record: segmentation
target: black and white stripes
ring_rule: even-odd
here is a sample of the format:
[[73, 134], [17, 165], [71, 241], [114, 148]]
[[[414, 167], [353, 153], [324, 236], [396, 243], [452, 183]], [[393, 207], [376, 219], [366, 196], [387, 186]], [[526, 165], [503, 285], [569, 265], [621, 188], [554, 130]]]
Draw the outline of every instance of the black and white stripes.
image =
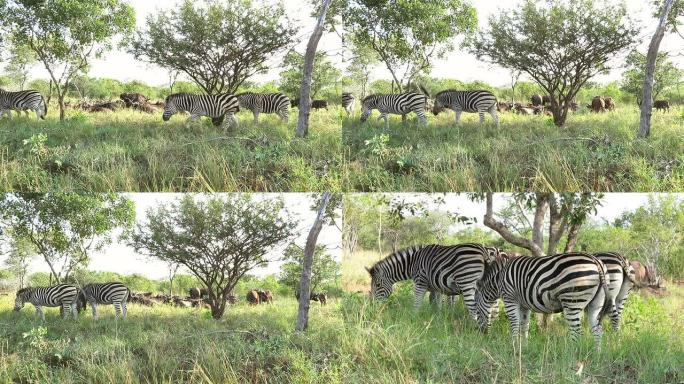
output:
[[352, 93], [346, 92], [342, 94], [342, 106], [345, 110], [347, 114], [348, 117], [352, 115], [354, 111], [356, 102], [356, 98]]
[[389, 128], [389, 123], [388, 114], [394, 114], [402, 115], [404, 122], [406, 114], [413, 112], [418, 116], [419, 120], [422, 124], [427, 124], [427, 119], [425, 113], [425, 109], [428, 99], [427, 95], [411, 92], [397, 94], [379, 94], [367, 96], [362, 102], [362, 110], [361, 121], [365, 122], [375, 108], [381, 113], [380, 119], [384, 119], [386, 128]]
[[0, 119], [6, 114], [11, 118], [12, 111], [15, 110], [18, 114], [22, 111], [24, 111], [28, 117], [30, 110], [33, 110], [39, 118], [44, 120], [47, 113], [47, 104], [41, 94], [37, 91], [33, 90], [29, 90], [14, 92], [7, 92], [0, 88]]
[[77, 310], [78, 288], [72, 285], [64, 284], [59, 284], [48, 287], [32, 287], [20, 289], [16, 294], [14, 310], [18, 311], [22, 309], [25, 303], [29, 302], [35, 306], [37, 315], [45, 322], [45, 316], [41, 307], [62, 307], [62, 315], [65, 320], [71, 312], [75, 320], [77, 317]]
[[166, 99], [166, 103], [163, 115], [163, 120], [168, 121], [172, 115], [181, 112], [188, 112], [191, 116], [188, 118], [186, 126], [203, 116], [211, 117], [215, 121], [225, 116], [226, 122], [230, 128], [237, 126], [238, 122], [235, 115], [239, 110], [239, 106], [238, 99], [233, 95], [229, 94], [203, 95], [180, 93], [169, 95]]
[[602, 310], [601, 317], [607, 314], [610, 318], [613, 329], [617, 331], [620, 329], [620, 320], [624, 305], [635, 283], [635, 273], [633, 268], [627, 259], [619, 253], [615, 252], [600, 252], [593, 254], [607, 267], [607, 275], [609, 282], [609, 292], [606, 297], [603, 312]]
[[528, 333], [530, 312], [551, 313], [562, 312], [570, 327], [572, 340], [576, 340], [581, 332], [581, 319], [582, 311], [586, 311], [592, 333], [597, 341], [601, 340], [602, 331], [599, 321], [599, 315], [603, 308], [605, 297], [609, 295], [606, 266], [593, 255], [582, 253], [566, 253], [557, 255], [541, 257], [532, 257], [522, 256], [510, 259], [500, 258], [489, 264], [485, 270], [481, 280], [477, 284], [476, 300], [477, 304], [477, 318], [481, 329], [489, 328], [491, 307], [498, 298], [502, 298], [511, 327], [512, 336], [516, 338], [521, 330], [526, 338]]
[[97, 319], [97, 304], [113, 304], [115, 309], [115, 318], [118, 319], [121, 311], [123, 315], [124, 320], [127, 315], [127, 302], [130, 296], [130, 291], [123, 283], [117, 282], [112, 282], [108, 283], [96, 283], [88, 284], [83, 287], [81, 299], [91, 305], [94, 320]]
[[255, 124], [259, 122], [259, 114], [262, 113], [271, 114], [276, 113], [283, 121], [287, 122], [289, 117], [290, 100], [287, 96], [281, 93], [254, 93], [248, 92], [236, 95], [241, 109], [242, 108], [248, 109], [253, 112]]
[[497, 99], [491, 92], [483, 90], [471, 91], [466, 91], [446, 90], [436, 94], [432, 111], [435, 116], [446, 109], [450, 109], [454, 111], [456, 124], [460, 125], [460, 117], [462, 112], [478, 113], [480, 117], [480, 124], [484, 123], [484, 113], [487, 112], [491, 115], [498, 128], [499, 122], [497, 114]]
[[488, 251], [484, 246], [477, 244], [461, 244], [452, 246], [432, 245], [411, 247], [396, 252], [383, 259], [367, 270], [371, 276], [371, 295], [375, 298], [387, 298], [392, 291], [392, 287], [396, 282], [410, 279], [414, 281], [415, 306], [419, 308], [427, 291], [447, 295], [463, 295], [465, 303], [471, 314], [475, 317], [475, 305], [474, 296], [476, 283], [482, 275], [488, 255]]

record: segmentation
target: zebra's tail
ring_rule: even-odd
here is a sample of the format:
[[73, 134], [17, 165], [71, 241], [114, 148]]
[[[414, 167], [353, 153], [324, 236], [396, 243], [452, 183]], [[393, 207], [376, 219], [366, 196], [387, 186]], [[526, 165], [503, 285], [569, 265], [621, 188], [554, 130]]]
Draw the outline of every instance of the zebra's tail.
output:
[[130, 289], [127, 287], [126, 286], [127, 293], [127, 297], [126, 302], [130, 302], [132, 297]]
[[422, 93], [426, 95], [429, 98], [431, 98], [431, 96], [430, 94], [422, 84], [420, 84], [419, 87]]
[[39, 117], [43, 120], [45, 120], [45, 116], [47, 115], [48, 111], [48, 106], [46, 101], [44, 97], [41, 94], [41, 98], [43, 106], [43, 115], [42, 115]]
[[590, 255], [590, 256], [594, 261], [597, 266], [598, 271], [600, 280], [600, 284], [601, 284], [604, 290], [606, 297], [610, 296], [610, 292], [609, 283], [606, 277], [607, 270], [605, 264], [596, 257], [594, 255]]

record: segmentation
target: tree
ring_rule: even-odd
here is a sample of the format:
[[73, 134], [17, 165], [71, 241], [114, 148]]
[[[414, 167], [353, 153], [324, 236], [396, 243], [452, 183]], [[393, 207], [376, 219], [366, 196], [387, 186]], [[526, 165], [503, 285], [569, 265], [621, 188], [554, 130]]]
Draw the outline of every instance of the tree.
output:
[[627, 16], [625, 5], [605, 7], [605, 3], [592, 0], [564, 0], [543, 2], [540, 6], [535, 0], [526, 0], [520, 7], [490, 17], [488, 28], [480, 32], [471, 45], [471, 51], [478, 56], [506, 68], [523, 72], [536, 82], [551, 99], [551, 109], [555, 126], [565, 125], [570, 106], [581, 87], [594, 76], [607, 70], [608, 61], [621, 51], [633, 44], [639, 30]]
[[13, 237], [29, 242], [50, 268], [51, 276], [56, 283], [68, 280], [76, 269], [88, 265], [90, 253], [100, 251], [112, 241], [112, 232], [118, 228], [126, 228], [132, 225], [135, 215], [133, 202], [124, 197], [113, 194], [98, 194], [92, 195], [68, 193], [49, 193], [45, 194], [8, 194], [0, 195], [0, 216], [4, 228], [11, 231]]
[[[644, 69], [646, 66], [646, 55], [634, 50], [626, 57], [626, 64], [628, 69], [623, 73], [622, 89], [636, 97], [638, 105], [641, 105], [645, 75]], [[657, 56], [653, 78], [652, 99], [657, 100], [659, 95], [668, 90], [676, 86], [682, 78], [682, 71], [675, 66], [673, 62], [669, 60], [667, 52], [660, 52]]]
[[347, 69], [349, 77], [352, 81], [360, 85], [360, 94], [361, 98], [365, 97], [369, 91], [369, 84], [371, 80], [372, 69], [378, 62], [377, 56], [371, 48], [367, 47], [351, 48], [350, 51], [352, 57], [349, 61], [350, 63]]
[[11, 35], [13, 44], [26, 47], [32, 51], [48, 72], [57, 93], [60, 111], [60, 121], [65, 119], [64, 99], [71, 81], [76, 74], [86, 71], [92, 58], [99, 58], [105, 52], [111, 49], [113, 37], [121, 34], [125, 36], [132, 33], [135, 22], [133, 7], [120, 0], [48, 0], [40, 1], [8, 0], [7, 5], [0, 10], [0, 24], [4, 26], [7, 33]]
[[366, 47], [375, 51], [390, 73], [399, 92], [409, 85], [417, 75], [429, 72], [434, 59], [442, 58], [454, 48], [453, 40], [460, 34], [469, 34], [474, 31], [477, 21], [475, 8], [462, 0], [407, 1], [387, 0], [372, 1], [364, 0], [350, 0], [343, 14], [343, 22], [353, 47], [360, 48]]
[[[326, 14], [331, 4], [332, 0], [323, 0], [320, 9], [318, 19], [308, 43], [304, 58], [302, 80], [299, 95], [301, 100], [311, 100], [311, 95], [312, 80], [314, 69], [314, 63], [318, 45], [323, 33], [326, 22]], [[308, 135], [309, 121], [311, 106], [308, 102], [300, 103], [296, 136], [302, 138]], [[307, 315], [308, 313], [308, 301], [307, 303]]]
[[9, 56], [5, 72], [19, 88], [20, 90], [24, 90], [28, 79], [30, 69], [31, 69], [36, 61], [34, 52], [25, 45], [17, 44], [11, 44], [9, 50]]
[[269, 262], [269, 251], [292, 237], [297, 222], [289, 218], [281, 198], [256, 200], [250, 194], [219, 196], [202, 199], [186, 195], [175, 202], [147, 210], [147, 222], [138, 224], [135, 230], [129, 233], [129, 243], [136, 251], [169, 263], [176, 263], [185, 267], [208, 289], [209, 302], [213, 319], [220, 319], [225, 311], [227, 298], [241, 278], [248, 272]]
[[11, 271], [13, 275], [19, 277], [19, 287], [22, 288], [26, 285], [26, 278], [30, 264], [37, 254], [35, 248], [31, 242], [24, 238], [11, 236], [10, 243], [10, 250], [5, 262], [6, 267]]
[[646, 57], [645, 74], [643, 84], [640, 123], [640, 127], [638, 133], [638, 138], [644, 138], [650, 136], [651, 120], [653, 105], [653, 93], [654, 79], [657, 63], [659, 47], [665, 33], [667, 26], [668, 16], [675, 0], [666, 0], [662, 7], [658, 25], [649, 45], [649, 48]]
[[291, 43], [298, 30], [286, 16], [282, 4], [270, 5], [249, 0], [224, 1], [210, 0], [194, 1], [186, 0], [177, 7], [167, 12], [159, 12], [147, 17], [145, 30], [138, 32], [130, 47], [130, 51], [137, 59], [144, 60], [170, 70], [176, 70], [185, 74], [208, 94], [227, 93], [234, 93], [244, 81], [266, 70], [268, 60]]
[[[315, 58], [311, 84], [311, 98], [315, 99], [318, 94], [335, 86], [335, 83], [341, 78], [341, 71], [334, 66], [323, 52], [317, 52]], [[293, 50], [288, 53], [284, 58], [283, 65], [286, 69], [280, 73], [280, 89], [287, 94], [299, 97], [302, 80], [302, 69], [304, 65], [304, 56]]]
[[[302, 269], [299, 290], [299, 304], [298, 315], [295, 329], [302, 332], [308, 328], [308, 317], [309, 311], [313, 260], [318, 238], [326, 218], [326, 211], [332, 195], [329, 191], [321, 195], [320, 203], [315, 221], [311, 228], [307, 238], [302, 261]], [[325, 11], [322, 11], [322, 19], [325, 19]]]
[[[340, 275], [340, 265], [327, 251], [325, 246], [317, 245], [314, 252], [310, 288], [311, 292], [316, 292], [324, 287], [334, 285], [339, 281]], [[302, 268], [304, 256], [304, 249], [293, 243], [288, 246], [284, 253], [284, 260], [286, 261], [281, 267], [281, 272], [279, 276], [279, 282], [295, 291], [299, 290], [301, 280]]]
[[173, 295], [173, 293], [174, 281], [177, 275], [178, 271], [180, 267], [180, 264], [173, 262], [167, 262], [167, 273], [169, 285], [169, 295]]

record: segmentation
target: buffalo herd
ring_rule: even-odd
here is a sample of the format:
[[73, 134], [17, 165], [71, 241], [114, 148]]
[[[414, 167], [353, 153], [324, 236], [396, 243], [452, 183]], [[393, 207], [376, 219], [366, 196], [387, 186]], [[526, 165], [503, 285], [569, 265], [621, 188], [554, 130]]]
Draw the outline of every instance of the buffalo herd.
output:
[[[525, 104], [514, 102], [499, 102], [497, 108], [498, 112], [505, 112], [509, 111], [523, 115], [540, 115], [544, 114], [549, 115], [551, 114], [549, 107], [551, 103], [551, 98], [547, 95], [536, 94], [530, 97], [530, 102]], [[609, 96], [594, 96], [586, 106], [589, 111], [597, 113], [609, 111], [613, 111], [616, 107], [616, 102], [614, 98]], [[668, 100], [655, 100], [653, 106], [657, 111], [669, 112], [670, 104]], [[569, 108], [571, 111], [576, 112], [579, 106], [576, 101], [571, 101]]]

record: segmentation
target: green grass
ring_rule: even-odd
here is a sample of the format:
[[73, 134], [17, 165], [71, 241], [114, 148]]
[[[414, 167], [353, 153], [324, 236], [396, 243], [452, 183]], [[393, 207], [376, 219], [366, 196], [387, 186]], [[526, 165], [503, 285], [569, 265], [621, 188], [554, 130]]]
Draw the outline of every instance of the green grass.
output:
[[[569, 342], [567, 326], [561, 316], [556, 315], [547, 330], [541, 329], [532, 321], [529, 340], [523, 344], [519, 360], [514, 353], [507, 319], [503, 311], [487, 334], [481, 334], [470, 319], [461, 299], [454, 310], [445, 304], [442, 308], [435, 308], [426, 303], [418, 312], [413, 310], [412, 284], [398, 284], [389, 300], [375, 303], [359, 295], [344, 301], [342, 309], [346, 327], [343, 348], [356, 351], [356, 364], [364, 367], [362, 372], [353, 372], [360, 381], [391, 383], [621, 383], [680, 383], [684, 377], [684, 286], [671, 285], [667, 296], [657, 297], [646, 294], [633, 294], [628, 301], [623, 317], [623, 328], [620, 333], [613, 332], [607, 319], [604, 324], [605, 333], [600, 351], [595, 347], [587, 325], [584, 326], [584, 336], [578, 344]], [[343, 284], [357, 287], [364, 276], [363, 265], [370, 265], [379, 258], [374, 252], [364, 252], [345, 257], [348, 274], [343, 276]], [[577, 374], [580, 363], [583, 371]], [[365, 278], [368, 285], [369, 278], [366, 272]]]
[[461, 128], [455, 127], [453, 111], [435, 117], [430, 114], [428, 127], [420, 126], [412, 113], [405, 127], [398, 116], [392, 116], [389, 130], [385, 130], [384, 123], [377, 121], [377, 110], [366, 123], [361, 124], [357, 116], [343, 122], [343, 140], [345, 145], [343, 183], [347, 191], [519, 191], [523, 190], [546, 191], [678, 191], [684, 189], [684, 109], [674, 109], [668, 114], [654, 113], [651, 138], [637, 141], [639, 115], [635, 107], [625, 106], [612, 112], [597, 114], [581, 111], [570, 116], [565, 127], [559, 128], [553, 125], [550, 117], [522, 116], [510, 113], [501, 114], [501, 126], [498, 130], [487, 114], [485, 126], [479, 126], [477, 114], [463, 114]]
[[0, 189], [7, 191], [44, 191], [57, 189], [63, 191], [227, 191], [340, 191], [341, 147], [340, 139], [342, 108], [313, 112], [310, 121], [310, 137], [298, 140], [294, 135], [298, 110], [292, 110], [289, 124], [284, 124], [274, 115], [262, 115], [258, 126], [253, 123], [251, 112], [239, 113], [240, 127], [233, 132], [224, 133], [221, 128], [213, 127], [207, 119], [188, 128], [184, 127], [186, 116], [175, 116], [167, 123], [162, 122], [161, 113], [147, 114], [126, 110], [110, 113], [86, 113], [79, 111], [68, 111], [68, 119], [63, 125], [58, 121], [56, 109], [52, 108], [46, 121], [22, 118], [0, 119]]

